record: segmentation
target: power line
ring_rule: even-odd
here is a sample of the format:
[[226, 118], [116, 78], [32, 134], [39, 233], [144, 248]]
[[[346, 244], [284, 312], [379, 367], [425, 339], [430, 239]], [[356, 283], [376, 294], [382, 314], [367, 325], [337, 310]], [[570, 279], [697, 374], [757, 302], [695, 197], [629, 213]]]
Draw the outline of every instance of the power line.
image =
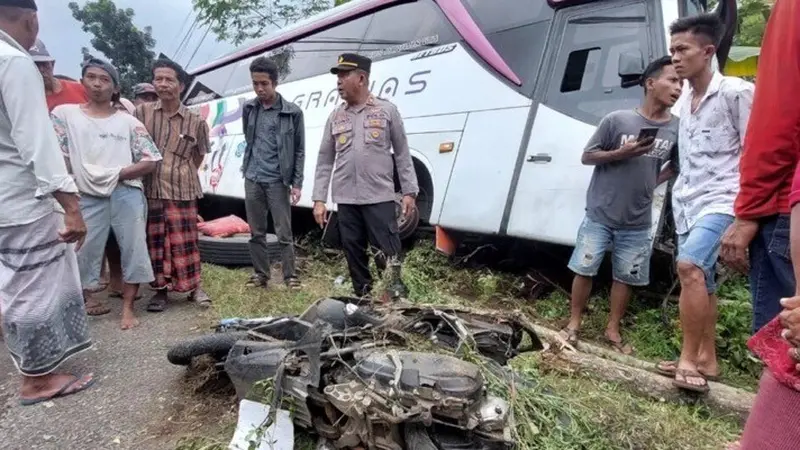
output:
[[172, 41], [171, 40], [172, 43], [177, 42], [179, 37], [183, 31], [188, 22], [188, 21], [191, 16], [193, 11], [191, 9], [187, 14], [181, 26]]
[[211, 29], [211, 28], [210, 24], [206, 29], [206, 30], [197, 46], [196, 47], [189, 60], [185, 65], [188, 68], [208, 35]]
[[187, 31], [183, 39], [176, 50], [173, 56], [173, 60], [177, 61], [182, 54], [185, 50], [196, 28], [198, 22], [198, 18], [196, 16], [195, 19]]

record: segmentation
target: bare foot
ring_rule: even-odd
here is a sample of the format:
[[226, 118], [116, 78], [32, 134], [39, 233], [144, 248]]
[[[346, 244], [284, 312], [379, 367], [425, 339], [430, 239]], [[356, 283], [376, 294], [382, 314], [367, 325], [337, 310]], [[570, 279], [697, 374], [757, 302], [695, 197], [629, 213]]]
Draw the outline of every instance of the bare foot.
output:
[[621, 334], [618, 330], [606, 329], [605, 334], [607, 339], [611, 341], [617, 342], [621, 342], [622, 338]]
[[697, 370], [705, 376], [715, 377], [719, 377], [720, 371], [715, 355], [712, 357], [707, 356], [703, 354], [699, 354], [697, 360]]
[[137, 327], [140, 323], [132, 310], [123, 309], [122, 315], [121, 326], [121, 330], [128, 330]]
[[40, 377], [24, 377], [20, 392], [20, 400], [24, 402], [31, 402], [40, 399], [48, 399], [57, 396], [63, 396], [71, 394], [86, 388], [93, 380], [93, 374], [88, 374], [78, 379], [74, 375], [68, 374], [52, 374]]

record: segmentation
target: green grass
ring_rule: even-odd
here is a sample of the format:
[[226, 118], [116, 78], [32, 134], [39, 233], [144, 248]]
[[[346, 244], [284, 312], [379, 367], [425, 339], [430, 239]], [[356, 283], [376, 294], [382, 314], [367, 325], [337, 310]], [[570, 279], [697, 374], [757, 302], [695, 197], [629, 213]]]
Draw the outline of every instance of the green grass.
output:
[[[510, 400], [514, 408], [517, 427], [514, 433], [522, 449], [583, 449], [590, 450], [623, 449], [721, 449], [741, 432], [735, 419], [715, 416], [703, 406], [682, 406], [655, 401], [634, 395], [617, 385], [564, 374], [564, 370], [557, 370], [542, 354], [519, 357], [512, 363], [518, 371], [540, 382], [537, 388], [530, 389], [512, 388], [505, 382], [487, 376], [490, 389]], [[546, 322], [555, 323], [567, 316], [569, 300], [558, 294], [540, 300], [523, 300], [513, 297], [523, 283], [518, 278], [484, 269], [478, 270], [459, 269], [449, 264], [447, 258], [436, 253], [431, 246], [423, 243], [406, 256], [403, 273], [411, 301], [441, 304], [464, 304], [501, 309], [520, 308]], [[300, 313], [315, 300], [323, 296], [351, 294], [349, 282], [336, 286], [336, 277], [347, 276], [346, 266], [341, 257], [331, 257], [315, 251], [298, 266], [304, 289], [300, 291], [291, 291], [277, 285], [266, 291], [244, 287], [250, 272], [204, 265], [204, 286], [215, 301], [213, 313], [215, 317], [242, 317]], [[637, 349], [639, 357], [653, 360], [673, 356], [680, 343], [675, 311], [669, 311], [673, 321], [668, 327], [661, 323], [660, 311], [637, 299], [632, 303], [625, 334]], [[748, 300], [744, 286], [737, 280], [723, 287], [719, 294], [727, 301], [722, 307], [720, 337], [728, 340], [720, 356], [740, 355], [745, 334], [749, 333], [749, 313], [743, 306]], [[203, 435], [185, 438], [177, 448], [181, 450], [214, 450], [226, 448], [234, 418], [230, 417], [210, 426]], [[584, 336], [590, 339], [601, 335], [607, 313], [606, 302], [595, 298], [587, 318]], [[745, 370], [751, 362], [727, 359], [723, 364], [726, 378], [739, 385], [752, 386], [755, 378]], [[306, 434], [298, 433], [296, 448], [313, 448], [313, 442]]]

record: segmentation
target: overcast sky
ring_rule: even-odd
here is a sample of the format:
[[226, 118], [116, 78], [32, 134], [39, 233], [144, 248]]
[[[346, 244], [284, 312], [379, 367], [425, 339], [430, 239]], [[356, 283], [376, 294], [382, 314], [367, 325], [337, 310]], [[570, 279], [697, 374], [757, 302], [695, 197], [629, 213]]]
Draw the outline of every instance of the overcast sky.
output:
[[[90, 47], [90, 36], [82, 31], [79, 22], [73, 18], [68, 7], [69, 0], [39, 0], [40, 37], [56, 60], [56, 73], [76, 77], [80, 75], [79, 66], [82, 58], [81, 47]], [[134, 22], [137, 27], [151, 26], [156, 43], [155, 53], [162, 52], [170, 57], [174, 56], [178, 46], [192, 23], [193, 15], [186, 20], [187, 16], [192, 12], [191, 0], [114, 0], [118, 8], [133, 8], [135, 12]], [[209, 34], [186, 69], [190, 69], [232, 50], [229, 44], [216, 42], [212, 34]], [[187, 47], [178, 58], [179, 63], [186, 65], [195, 49], [201, 41], [205, 30], [199, 29], [193, 33]], [[77, 0], [81, 5], [86, 0]]]

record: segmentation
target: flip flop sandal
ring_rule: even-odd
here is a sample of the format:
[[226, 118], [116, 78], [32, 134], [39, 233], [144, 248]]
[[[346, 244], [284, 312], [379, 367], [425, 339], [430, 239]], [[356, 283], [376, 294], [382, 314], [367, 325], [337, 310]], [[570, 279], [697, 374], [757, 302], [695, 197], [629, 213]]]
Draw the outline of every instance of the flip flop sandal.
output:
[[95, 379], [93, 378], [71, 391], [68, 391], [70, 387], [74, 386], [82, 380], [83, 376], [72, 375], [75, 379], [65, 384], [59, 391], [52, 395], [27, 399], [21, 398], [19, 402], [21, 406], [31, 406], [43, 402], [64, 397], [81, 392], [89, 388], [95, 383]]
[[287, 287], [292, 290], [298, 290], [302, 289], [302, 285], [299, 280], [299, 279], [293, 277], [291, 278], [287, 278], [285, 282]]
[[102, 292], [106, 290], [108, 286], [108, 283], [100, 283], [96, 286], [91, 288], [87, 288], [86, 290], [91, 293], [97, 293]]
[[194, 293], [190, 300], [194, 302], [199, 306], [204, 308], [208, 308], [212, 306], [212, 300], [204, 291], [200, 290], [200, 294]]
[[629, 356], [633, 354], [634, 350], [633, 347], [628, 344], [623, 340], [619, 341], [615, 341], [605, 336], [605, 342], [613, 348], [617, 352], [621, 354]]
[[98, 301], [92, 301], [91, 306], [85, 299], [85, 306], [86, 314], [90, 316], [101, 316], [107, 314], [111, 312], [111, 308], [106, 304], [102, 302]]
[[267, 285], [267, 280], [256, 276], [252, 276], [246, 283], [245, 286], [248, 287], [264, 287], [264, 289]]
[[565, 327], [560, 332], [561, 337], [565, 340], [571, 345], [575, 346], [578, 342], [579, 338], [578, 337], [578, 330], [572, 329]]
[[[678, 388], [704, 394], [710, 390], [707, 379], [700, 372], [693, 370], [677, 369], [676, 372], [675, 379], [673, 379], [673, 385]], [[692, 384], [687, 381], [688, 378], [700, 378], [704, 380], [704, 384], [700, 385]], [[683, 381], [679, 380], [678, 377], [682, 377]]]
[[166, 303], [167, 303], [166, 299], [158, 298], [152, 298], [146, 308], [146, 311], [155, 313], [164, 311], [166, 307]]
[[[676, 373], [678, 362], [677, 360], [667, 361], [666, 360], [660, 362], [655, 365], [655, 369], [656, 373], [669, 378], [674, 378]], [[708, 375], [701, 371], [698, 372], [709, 381], [719, 381], [721, 377], [718, 375]]]

